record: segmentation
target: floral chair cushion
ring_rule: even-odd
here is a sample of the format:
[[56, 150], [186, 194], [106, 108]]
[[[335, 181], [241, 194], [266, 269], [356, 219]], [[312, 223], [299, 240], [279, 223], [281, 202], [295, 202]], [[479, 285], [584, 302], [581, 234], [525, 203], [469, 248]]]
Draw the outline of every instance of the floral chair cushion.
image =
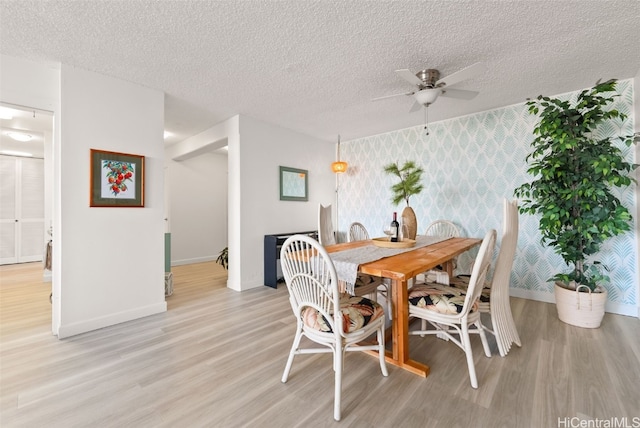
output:
[[343, 281], [339, 280], [339, 291], [342, 293], [346, 293], [350, 295], [359, 296], [373, 292], [377, 289], [378, 286], [384, 285], [383, 279], [379, 277], [374, 276], [365, 274], [358, 274], [354, 285], [352, 286]]
[[[470, 278], [470, 275], [458, 275], [450, 280], [450, 286], [467, 290]], [[480, 301], [484, 303], [489, 303], [490, 301], [491, 288], [490, 287], [491, 283], [487, 281], [484, 286], [480, 297]]]
[[381, 285], [383, 284], [383, 280], [379, 277], [366, 274], [358, 274], [355, 284], [355, 288], [357, 289], [361, 287], [367, 287], [373, 284]]
[[[355, 331], [365, 326], [372, 321], [384, 316], [384, 311], [381, 305], [369, 299], [363, 297], [344, 295], [340, 300], [340, 309], [342, 313], [344, 332], [347, 333]], [[324, 332], [333, 332], [330, 324], [320, 312], [313, 308], [307, 307], [301, 313], [303, 323], [308, 327]]]
[[[456, 314], [461, 313], [466, 295], [466, 290], [459, 288], [433, 283], [418, 284], [411, 288], [408, 296], [409, 304], [421, 308], [432, 310], [439, 313], [448, 314]], [[477, 310], [477, 302], [471, 307], [471, 311]]]

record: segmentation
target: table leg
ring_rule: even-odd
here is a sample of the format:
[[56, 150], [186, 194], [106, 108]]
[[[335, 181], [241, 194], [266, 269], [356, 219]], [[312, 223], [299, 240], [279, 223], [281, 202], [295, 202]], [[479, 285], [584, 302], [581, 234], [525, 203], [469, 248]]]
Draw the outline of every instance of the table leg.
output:
[[[407, 280], [393, 280], [391, 284], [391, 289], [388, 297], [392, 299], [391, 329], [391, 334], [386, 336], [385, 340], [391, 339], [391, 351], [385, 352], [385, 359], [387, 363], [401, 368], [417, 375], [424, 377], [428, 376], [430, 369], [427, 365], [420, 363], [409, 358], [409, 337], [408, 333], [409, 329], [408, 298]], [[365, 351], [368, 353], [377, 357], [378, 353], [375, 351]]]
[[444, 270], [446, 271], [450, 279], [451, 278], [453, 277], [454, 266], [454, 264], [453, 260], [447, 260], [443, 265]]
[[430, 369], [427, 365], [414, 361], [409, 358], [409, 337], [408, 333], [409, 329], [408, 298], [407, 281], [393, 279], [391, 286], [392, 288], [391, 293], [393, 310], [392, 315], [392, 351], [387, 353], [386, 360], [390, 364], [398, 366], [413, 373], [426, 377], [429, 373]]

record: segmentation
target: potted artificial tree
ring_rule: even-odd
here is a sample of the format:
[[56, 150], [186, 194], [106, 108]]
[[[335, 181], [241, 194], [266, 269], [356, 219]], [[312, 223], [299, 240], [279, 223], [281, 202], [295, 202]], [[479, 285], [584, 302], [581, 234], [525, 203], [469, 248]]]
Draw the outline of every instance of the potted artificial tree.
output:
[[394, 175], [398, 177], [400, 181], [391, 187], [392, 195], [392, 203], [397, 206], [403, 200], [407, 203], [401, 215], [403, 226], [406, 226], [408, 236], [404, 237], [410, 239], [415, 239], [417, 232], [417, 222], [415, 213], [409, 205], [409, 200], [410, 196], [418, 194], [424, 189], [421, 183], [421, 177], [424, 170], [411, 161], [407, 161], [401, 168], [396, 162], [385, 166], [384, 171], [388, 174]]
[[556, 303], [559, 317], [563, 322], [583, 327], [598, 328], [602, 319], [607, 295], [602, 282], [609, 280], [604, 266], [593, 258], [605, 240], [630, 230], [632, 217], [629, 211], [613, 193], [611, 188], [629, 186], [633, 180], [629, 174], [637, 165], [626, 162], [617, 140], [629, 146], [634, 142], [633, 136], [603, 137], [598, 132], [601, 125], [615, 120], [622, 121], [626, 115], [606, 107], [613, 101], [616, 81], [610, 80], [580, 92], [574, 102], [541, 96], [527, 102], [530, 114], [540, 115], [540, 120], [532, 132], [536, 136], [531, 145], [533, 150], [526, 158], [529, 165], [527, 172], [535, 177], [534, 181], [523, 184], [515, 190], [515, 196], [522, 198], [520, 213], [540, 214], [539, 229], [542, 235], [542, 243], [551, 245], [570, 268], [569, 273], [559, 273], [549, 280], [555, 280]]

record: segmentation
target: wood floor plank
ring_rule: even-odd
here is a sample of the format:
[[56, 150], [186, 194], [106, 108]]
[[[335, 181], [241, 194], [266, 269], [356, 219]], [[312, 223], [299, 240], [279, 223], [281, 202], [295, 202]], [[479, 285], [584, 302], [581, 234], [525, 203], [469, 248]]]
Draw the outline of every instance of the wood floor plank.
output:
[[174, 293], [167, 298], [168, 312], [59, 340], [51, 334], [50, 283], [42, 283], [42, 264], [0, 266], [0, 426], [5, 427], [227, 427], [491, 427], [557, 427], [558, 418], [573, 417], [589, 418], [640, 417], [640, 321], [635, 318], [607, 314], [600, 330], [584, 330], [561, 323], [552, 304], [512, 298], [512, 308], [523, 346], [513, 346], [506, 358], [499, 357], [494, 339], [489, 336], [493, 357], [485, 357], [478, 337], [471, 337], [480, 388], [471, 389], [463, 352], [454, 345], [432, 337], [410, 337], [410, 358], [430, 364], [431, 374], [425, 379], [391, 366], [388, 378], [381, 375], [377, 359], [358, 353], [348, 353], [344, 364], [342, 422], [333, 421], [333, 376], [331, 354], [296, 356], [287, 384], [280, 381], [296, 328], [284, 284], [275, 289], [262, 287], [240, 293], [226, 288], [226, 271], [213, 262], [173, 267]]

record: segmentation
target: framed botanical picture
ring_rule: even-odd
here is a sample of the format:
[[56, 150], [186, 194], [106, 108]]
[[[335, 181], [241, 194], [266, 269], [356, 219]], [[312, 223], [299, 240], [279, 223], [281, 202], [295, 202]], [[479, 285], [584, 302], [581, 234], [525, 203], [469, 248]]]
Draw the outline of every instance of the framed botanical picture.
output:
[[308, 171], [306, 170], [280, 166], [280, 200], [287, 201], [308, 201]]
[[90, 149], [90, 207], [144, 207], [144, 156]]

